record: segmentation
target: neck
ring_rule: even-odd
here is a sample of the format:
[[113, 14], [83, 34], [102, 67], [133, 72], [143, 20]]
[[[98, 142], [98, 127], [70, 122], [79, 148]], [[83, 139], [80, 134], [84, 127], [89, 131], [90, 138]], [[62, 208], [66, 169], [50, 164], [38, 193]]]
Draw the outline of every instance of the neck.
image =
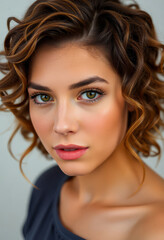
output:
[[81, 204], [90, 204], [98, 202], [104, 204], [106, 203], [111, 204], [120, 204], [136, 191], [141, 181], [142, 177], [142, 170], [137, 160], [132, 157], [127, 151], [123, 145], [120, 145], [118, 149], [99, 167], [89, 174], [82, 176], [78, 176], [74, 177], [72, 182], [73, 184], [73, 188]]

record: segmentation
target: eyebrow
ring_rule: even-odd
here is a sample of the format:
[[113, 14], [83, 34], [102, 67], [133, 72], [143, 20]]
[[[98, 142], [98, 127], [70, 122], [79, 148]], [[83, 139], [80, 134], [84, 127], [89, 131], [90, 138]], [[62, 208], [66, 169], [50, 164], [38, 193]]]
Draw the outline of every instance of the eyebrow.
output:
[[[91, 84], [95, 82], [102, 82], [108, 84], [109, 84], [108, 81], [100, 77], [96, 76], [89, 78], [73, 84], [69, 86], [69, 90], [71, 90], [82, 87], [83, 86]], [[51, 92], [53, 91], [49, 88], [45, 86], [40, 85], [35, 83], [30, 82], [28, 86], [28, 88], [34, 88], [32, 89], [47, 91]]]

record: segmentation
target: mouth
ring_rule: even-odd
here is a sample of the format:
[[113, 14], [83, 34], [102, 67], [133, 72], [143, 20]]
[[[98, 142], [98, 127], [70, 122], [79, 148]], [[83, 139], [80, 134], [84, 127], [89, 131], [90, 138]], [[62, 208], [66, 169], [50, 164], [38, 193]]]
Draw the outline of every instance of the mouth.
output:
[[85, 147], [71, 144], [69, 145], [59, 145], [53, 148], [56, 152], [59, 157], [64, 160], [74, 160], [79, 158], [83, 156], [86, 151], [87, 151], [88, 147]]

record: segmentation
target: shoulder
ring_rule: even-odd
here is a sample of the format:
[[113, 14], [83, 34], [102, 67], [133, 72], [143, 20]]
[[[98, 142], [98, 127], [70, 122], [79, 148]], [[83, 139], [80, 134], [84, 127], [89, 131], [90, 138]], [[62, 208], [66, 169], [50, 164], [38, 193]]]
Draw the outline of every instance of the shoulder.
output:
[[152, 207], [144, 217], [142, 217], [135, 226], [132, 232], [131, 236], [131, 240], [137, 240], [143, 238], [141, 239], [148, 240], [164, 240], [164, 201], [155, 204], [155, 207]]
[[37, 179], [34, 185], [38, 188], [32, 188], [31, 195], [30, 193], [29, 209], [28, 207], [29, 212], [32, 212], [37, 209], [39, 208], [43, 209], [42, 208], [50, 203], [56, 194], [57, 189], [61, 181], [66, 175], [62, 172], [58, 166], [54, 166], [47, 170], [42, 173]]
[[[40, 174], [40, 175], [35, 182], [35, 186], [39, 189], [33, 188], [31, 192], [30, 199], [27, 212], [27, 216], [23, 226], [23, 235], [26, 236], [29, 231], [37, 231], [38, 227], [38, 222], [42, 221], [42, 219], [45, 223], [47, 218], [48, 220], [49, 218], [54, 200], [54, 198], [57, 194], [57, 190], [59, 185], [61, 181], [66, 175], [62, 172], [58, 166], [54, 166]], [[34, 230], [29, 230], [32, 229]]]

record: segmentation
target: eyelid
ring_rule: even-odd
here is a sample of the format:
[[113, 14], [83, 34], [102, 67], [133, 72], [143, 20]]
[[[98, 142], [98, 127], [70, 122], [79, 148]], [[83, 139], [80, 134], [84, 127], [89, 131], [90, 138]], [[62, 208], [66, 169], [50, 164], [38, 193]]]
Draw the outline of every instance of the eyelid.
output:
[[81, 90], [79, 94], [81, 94], [88, 91], [96, 91], [101, 93], [104, 92], [104, 91], [99, 88], [85, 88]]
[[37, 96], [42, 95], [46, 95], [53, 99], [53, 98], [50, 94], [43, 92], [38, 92], [36, 91], [30, 94], [29, 95], [30, 99], [34, 101], [34, 103], [40, 105], [38, 104], [42, 105], [46, 105], [45, 104], [56, 102], [53, 100], [52, 102], [51, 100], [46, 103], [47, 102], [43, 103], [37, 103], [35, 99]]
[[51, 96], [51, 94], [47, 92], [43, 91], [38, 91], [36, 90], [31, 93], [29, 93], [30, 98], [32, 96], [33, 96], [41, 94], [43, 95], [43, 94]]
[[106, 94], [107, 93], [103, 90], [99, 88], [86, 88], [82, 90], [81, 90], [78, 96], [78, 97], [83, 94], [87, 92], [92, 91], [96, 92], [101, 95], [97, 98], [93, 99], [90, 99], [86, 100], [85, 98], [84, 102], [90, 103], [98, 101], [102, 96]]
[[[85, 88], [81, 90], [78, 95], [79, 95], [86, 92], [87, 91], [97, 91], [97, 92], [105, 94], [104, 90], [102, 90], [99, 88]], [[50, 94], [46, 92], [40, 92], [36, 91], [30, 94], [29, 92], [29, 96], [31, 97], [36, 96], [42, 94], [44, 94], [52, 97], [51, 94]]]
[[51, 94], [44, 92], [38, 92], [36, 91], [30, 94], [29, 92], [29, 97], [34, 97], [40, 95], [46, 95], [52, 97], [50, 98], [54, 98], [51, 96]]

